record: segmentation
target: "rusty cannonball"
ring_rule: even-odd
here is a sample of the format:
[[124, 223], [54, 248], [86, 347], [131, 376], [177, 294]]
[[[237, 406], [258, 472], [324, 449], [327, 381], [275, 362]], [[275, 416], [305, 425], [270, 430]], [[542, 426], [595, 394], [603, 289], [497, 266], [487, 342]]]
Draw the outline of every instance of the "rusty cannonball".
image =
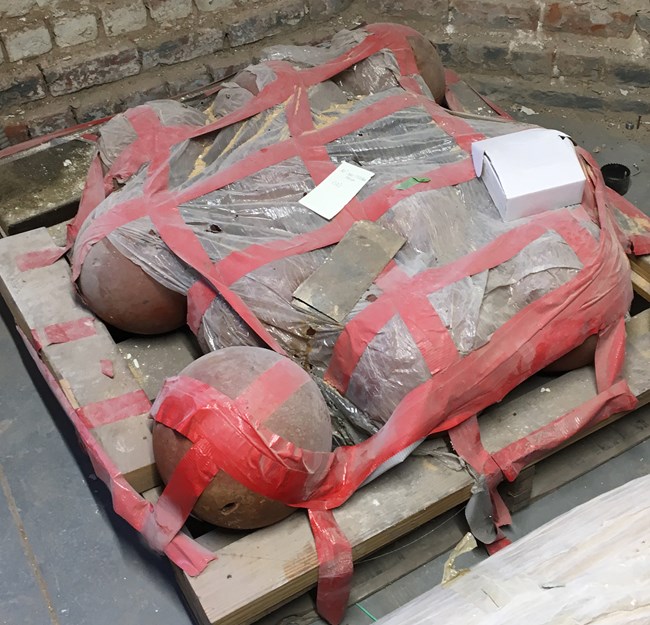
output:
[[445, 70], [439, 55], [434, 45], [428, 39], [421, 35], [414, 34], [407, 37], [409, 43], [413, 51], [418, 69], [422, 78], [429, 88], [436, 102], [440, 104], [444, 101], [446, 89]]
[[[304, 377], [304, 383], [283, 403], [261, 422], [265, 428], [304, 449], [316, 451], [330, 451], [332, 434], [331, 422], [326, 404], [315, 382], [296, 364], [270, 350], [256, 347], [229, 347], [205, 355], [186, 367], [179, 375], [193, 378], [213, 387], [234, 400], [265, 371], [282, 359], [296, 370], [296, 375]], [[208, 485], [194, 506], [193, 514], [201, 520], [230, 529], [255, 529], [273, 524], [289, 516], [295, 509], [251, 491], [221, 470]], [[153, 433], [153, 448], [155, 461], [163, 482], [167, 483], [179, 461], [191, 447], [191, 441], [161, 423], [155, 423]], [[254, 422], [257, 416], [250, 414]]]
[[588, 338], [580, 345], [544, 368], [543, 373], [563, 373], [571, 371], [594, 363], [595, 353], [598, 340], [595, 335]]
[[123, 255], [108, 239], [104, 238], [92, 246], [83, 263], [78, 282], [80, 290], [87, 305], [102, 320], [122, 330], [137, 334], [157, 334], [172, 331], [183, 325], [186, 319], [186, 298], [182, 295], [166, 288], [151, 277], [141, 268]]

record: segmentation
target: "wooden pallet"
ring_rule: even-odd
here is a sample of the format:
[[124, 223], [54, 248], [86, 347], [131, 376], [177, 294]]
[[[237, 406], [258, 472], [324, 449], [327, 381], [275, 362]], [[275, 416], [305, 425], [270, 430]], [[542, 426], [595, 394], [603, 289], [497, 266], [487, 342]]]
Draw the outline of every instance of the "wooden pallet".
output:
[[[65, 258], [47, 266], [21, 272], [20, 260], [27, 253], [51, 249], [55, 244], [49, 232], [43, 228], [0, 240], [0, 289], [20, 329], [36, 347], [33, 330], [42, 337], [46, 326], [87, 318], [96, 331], [92, 336], [41, 348], [40, 357], [74, 407], [81, 407], [143, 389], [152, 400], [166, 376], [175, 374], [198, 355], [193, 339], [183, 332], [157, 337], [133, 338], [116, 344], [107, 328], [80, 303], [70, 282], [70, 268]], [[177, 570], [178, 581], [199, 623], [244, 625], [253, 622], [298, 597], [316, 584], [318, 563], [306, 515], [301, 510], [280, 524], [243, 535], [212, 530], [196, 538], [219, 555], [200, 576], [192, 578]], [[352, 544], [355, 561], [361, 559], [418, 528], [421, 535], [440, 522], [440, 517], [469, 499], [472, 481], [466, 472], [435, 457], [413, 457], [361, 490], [334, 514]], [[482, 443], [492, 453], [545, 425], [596, 395], [594, 371], [588, 367], [540, 384], [551, 390], [542, 394], [534, 382], [527, 390], [518, 389], [501, 403], [489, 409], [481, 416]], [[515, 506], [522, 506], [627, 449], [650, 436], [650, 419], [637, 412], [622, 419], [617, 415], [583, 439], [524, 473], [519, 481], [506, 487], [506, 494]], [[160, 482], [153, 461], [148, 415], [143, 414], [95, 428], [92, 434], [137, 491], [155, 500]], [[361, 566], [361, 575], [356, 578], [352, 598], [357, 601], [447, 549], [462, 530], [458, 517], [442, 531], [426, 536], [429, 552], [419, 544], [405, 548], [414, 558], [388, 557], [381, 562], [381, 575], [377, 575], [377, 565]], [[650, 396], [650, 309], [629, 321], [626, 378], [642, 405]], [[314, 615], [311, 599], [303, 597], [275, 616], [301, 617], [305, 622]], [[634, 259], [635, 277], [650, 269], [649, 259]], [[112, 379], [101, 372], [100, 360], [111, 360], [114, 371]]]
[[[194, 339], [183, 331], [159, 337], [132, 338], [116, 344], [104, 325], [80, 304], [71, 285], [69, 265], [63, 259], [50, 266], [21, 273], [15, 259], [28, 252], [46, 249], [65, 240], [65, 225], [35, 230], [0, 241], [0, 290], [25, 336], [48, 325], [90, 317], [96, 332], [95, 336], [42, 348], [40, 357], [73, 405], [80, 407], [141, 389], [153, 400], [165, 377], [175, 374], [199, 354]], [[358, 602], [451, 548], [467, 530], [459, 506], [469, 499], [472, 481], [466, 473], [432, 457], [412, 457], [356, 494], [334, 514], [353, 545], [356, 568], [350, 601]], [[316, 618], [312, 596], [305, 592], [317, 583], [317, 559], [305, 513], [299, 512], [273, 527], [246, 534], [235, 534], [191, 526], [199, 542], [215, 551], [218, 557], [200, 577], [192, 578], [177, 569], [177, 579], [198, 623], [243, 625], [264, 617], [260, 624], [306, 625]], [[592, 432], [583, 433], [567, 447], [523, 471], [515, 483], [503, 485], [503, 493], [512, 510], [519, 509], [650, 437], [650, 417], [638, 410], [626, 416], [618, 415]], [[529, 432], [545, 425], [596, 394], [593, 370], [583, 369], [552, 380], [535, 377], [481, 417], [483, 443], [493, 453]], [[160, 481], [153, 462], [148, 416], [144, 414], [93, 429], [92, 434], [138, 492], [154, 502], [160, 491]], [[642, 405], [647, 402], [650, 389], [650, 310], [634, 318], [628, 327], [627, 379]], [[498, 118], [475, 91], [460, 80], [449, 88], [460, 104], [459, 115]], [[650, 258], [632, 259], [634, 290], [650, 302]], [[54, 224], [58, 219], [44, 203], [38, 217], [45, 224]], [[99, 360], [112, 360], [114, 367], [113, 379], [101, 374]], [[552, 389], [550, 393], [540, 393], [540, 386]], [[364, 556], [373, 553], [373, 560], [363, 561]]]

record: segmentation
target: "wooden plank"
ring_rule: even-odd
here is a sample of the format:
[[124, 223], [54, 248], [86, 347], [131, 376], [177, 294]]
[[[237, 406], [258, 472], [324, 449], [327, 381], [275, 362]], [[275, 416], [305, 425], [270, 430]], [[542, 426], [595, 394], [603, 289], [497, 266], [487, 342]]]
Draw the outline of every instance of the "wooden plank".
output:
[[379, 621], [383, 625], [427, 624], [464, 625], [484, 625], [496, 623], [500, 625], [543, 625], [560, 622], [581, 625], [604, 623], [619, 625], [650, 622], [647, 581], [650, 571], [650, 543], [647, 539], [650, 528], [650, 475], [633, 481], [584, 504], [550, 522], [484, 561], [446, 585], [438, 586]]
[[150, 400], [154, 400], [167, 377], [176, 375], [184, 368], [202, 355], [196, 339], [188, 332], [180, 330], [175, 332], [157, 336], [137, 337], [120, 342], [118, 346], [120, 352], [131, 372], [146, 393]]
[[630, 261], [632, 272], [632, 284], [635, 292], [646, 300], [650, 302], [650, 256], [641, 256], [639, 257], [630, 257]]
[[530, 501], [534, 501], [554, 491], [561, 486], [581, 476], [650, 438], [650, 412], [646, 409], [632, 412], [621, 419], [563, 449], [536, 465], [536, 474], [532, 486]]
[[[217, 557], [200, 576], [192, 578], [179, 572], [179, 581], [199, 622], [239, 625], [251, 623], [281, 604], [299, 595], [316, 583], [318, 563], [310, 528], [305, 513], [299, 511], [281, 523], [255, 532], [217, 551]], [[352, 545], [355, 559], [361, 558], [466, 500], [470, 495], [471, 479], [464, 471], [456, 471], [431, 458], [413, 457], [355, 494], [351, 500], [335, 512], [336, 518]]]
[[[363, 600], [425, 565], [455, 546], [467, 531], [467, 527], [462, 508], [457, 508], [430, 521], [365, 559], [356, 564], [350, 594], [349, 607]], [[313, 593], [307, 593], [258, 621], [255, 625], [307, 625], [319, 619], [316, 609]]]
[[[58, 263], [49, 267], [23, 272], [16, 266], [16, 259], [22, 255], [47, 250], [56, 251], [56, 247], [45, 229], [41, 228], [22, 235], [3, 239], [0, 243], [0, 291], [10, 309], [17, 324], [31, 341], [31, 330], [55, 323], [73, 320], [88, 316], [88, 311], [82, 308], [69, 277], [69, 273]], [[49, 292], [57, 293], [55, 297], [44, 306], [45, 298]]]
[[642, 277], [647, 281], [650, 281], [650, 256], [641, 256], [635, 257], [630, 257], [630, 262], [633, 273], [634, 273]]
[[650, 301], [650, 282], [640, 275], [633, 273], [632, 276], [632, 282], [633, 288], [636, 293], [642, 297], [647, 301]]
[[[64, 343], [48, 345], [42, 348], [41, 357], [60, 384], [75, 408], [117, 397], [140, 389], [105, 326], [86, 309], [78, 298], [71, 280], [70, 267], [64, 258], [48, 266], [21, 271], [16, 260], [26, 253], [54, 249], [54, 244], [48, 232], [42, 228], [0, 240], [0, 289], [22, 331], [36, 344], [32, 334], [33, 329], [42, 336], [44, 327], [91, 317], [96, 334]], [[160, 482], [154, 464], [148, 416], [144, 414], [94, 428], [92, 432], [119, 469], [137, 490], [147, 490]], [[114, 375], [110, 378], [102, 372], [100, 360], [112, 361]]]
[[[505, 401], [490, 408], [480, 417], [481, 437], [484, 446], [491, 453], [501, 450], [510, 444], [546, 425], [597, 395], [594, 369], [590, 366], [570, 372], [511, 401]], [[624, 375], [631, 389], [639, 399], [639, 404], [644, 405], [650, 398], [650, 318], [650, 310], [646, 310], [635, 317], [627, 324], [628, 336]], [[581, 433], [581, 438], [595, 429]], [[602, 427], [611, 420], [599, 424], [598, 428]]]

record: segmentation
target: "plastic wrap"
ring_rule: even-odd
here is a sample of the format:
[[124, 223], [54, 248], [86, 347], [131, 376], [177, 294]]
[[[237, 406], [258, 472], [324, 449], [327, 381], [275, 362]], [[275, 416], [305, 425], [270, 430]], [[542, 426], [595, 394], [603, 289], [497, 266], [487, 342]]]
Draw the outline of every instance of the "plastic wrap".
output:
[[[90, 214], [74, 245], [73, 274], [77, 277], [89, 248], [104, 236], [160, 283], [188, 295], [188, 322], [205, 349], [264, 344], [295, 359], [317, 379], [337, 418], [347, 418], [350, 426], [336, 451], [318, 456], [251, 428], [252, 417], [208, 390], [182, 380], [170, 381], [153, 412], [178, 425], [178, 410], [189, 419], [198, 412], [223, 418], [212, 426], [211, 461], [253, 490], [314, 512], [327, 511], [344, 503], [375, 471], [431, 433], [454, 428], [504, 396], [521, 381], [596, 334], [600, 335], [596, 364], [600, 395], [583, 413], [571, 415], [564, 437], [636, 401], [619, 376], [624, 335], [613, 331], [625, 316], [631, 297], [628, 266], [621, 243], [631, 245], [611, 214], [603, 181], [587, 154], [580, 152], [590, 178], [582, 205], [505, 223], [475, 174], [469, 153], [473, 141], [519, 130], [527, 126], [512, 122], [459, 119], [434, 102], [420, 75], [408, 39], [415, 32], [405, 27], [378, 25], [336, 37], [332, 43], [310, 48], [279, 46], [268, 51], [266, 64], [247, 69], [220, 90], [203, 126], [166, 127], [145, 105], [124, 114], [139, 136], [131, 145], [121, 136], [105, 137], [102, 150], [120, 152], [103, 182], [106, 188], [125, 170], [132, 174]], [[352, 224], [364, 218], [403, 235], [406, 243], [341, 323], [292, 306], [292, 292], [320, 267]], [[297, 202], [343, 161], [355, 163], [375, 173], [371, 182], [329, 223]], [[320, 599], [337, 621], [349, 571], [344, 555], [350, 550], [331, 527], [332, 517], [312, 518], [327, 595]], [[508, 450], [498, 466], [507, 466], [510, 479], [536, 451], [559, 443], [557, 435]], [[429, 181], [399, 190], [399, 182], [415, 176]], [[635, 248], [648, 244], [647, 233], [636, 233]], [[333, 560], [332, 544], [340, 544], [339, 567]], [[329, 530], [331, 545], [322, 541]]]
[[[181, 217], [192, 229], [213, 262], [267, 241], [291, 240], [295, 235], [311, 232], [323, 226], [326, 221], [297, 202], [314, 185], [308, 170], [300, 158], [292, 157], [179, 206]], [[560, 235], [548, 234], [496, 269], [463, 279], [430, 294], [429, 299], [451, 333], [462, 354], [486, 344], [492, 332], [529, 303], [570, 279], [582, 266]], [[408, 242], [395, 258], [395, 269], [409, 275], [444, 265], [480, 248], [513, 227], [500, 219], [483, 185], [474, 179], [458, 186], [419, 192], [397, 202], [378, 219], [378, 223], [403, 235]], [[408, 107], [381, 118], [327, 144], [327, 153], [333, 164], [350, 160], [376, 173], [357, 198], [366, 201], [394, 181], [462, 161], [467, 156], [454, 138], [432, 122], [430, 113], [422, 107]], [[341, 328], [329, 320], [293, 308], [292, 293], [328, 256], [328, 247], [267, 263], [236, 280], [231, 287], [286, 351], [317, 374], [325, 372]], [[380, 428], [407, 392], [431, 376], [415, 342], [398, 317], [369, 345], [349, 386], [348, 397]], [[182, 189], [235, 165], [256, 152], [289, 139], [290, 132], [282, 107], [276, 106], [242, 123], [227, 144], [219, 133], [196, 160], [188, 142], [173, 148], [170, 157], [177, 187]], [[150, 220], [145, 218], [124, 225], [107, 235], [113, 243], [155, 278], [173, 290], [188, 292], [197, 275], [167, 252]], [[258, 344], [256, 338], [219, 296], [205, 313], [199, 337], [203, 346], [212, 349], [243, 344]], [[311, 110], [321, 126], [325, 115], [329, 124], [396, 96], [399, 90], [392, 87], [383, 92], [330, 107], [325, 113]], [[359, 314], [382, 291], [374, 284], [342, 325]], [[479, 122], [483, 134], [491, 135], [519, 129], [513, 124]], [[132, 183], [117, 194], [112, 194], [95, 213], [111, 210], [120, 193], [132, 199], [134, 192]], [[530, 264], [537, 252], [543, 252], [543, 262]], [[188, 171], [188, 179], [178, 180], [178, 171]]]

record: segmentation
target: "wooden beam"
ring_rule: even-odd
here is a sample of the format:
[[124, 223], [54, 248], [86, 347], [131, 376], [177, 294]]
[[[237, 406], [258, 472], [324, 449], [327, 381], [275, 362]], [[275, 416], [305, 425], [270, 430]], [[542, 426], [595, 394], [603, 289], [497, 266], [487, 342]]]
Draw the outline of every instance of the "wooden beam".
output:
[[[140, 386], [129, 370], [106, 327], [84, 306], [78, 297], [71, 279], [71, 271], [65, 257], [47, 266], [22, 271], [16, 262], [27, 253], [56, 249], [51, 237], [44, 227], [0, 240], [0, 290], [12, 312], [16, 323], [38, 349], [39, 345], [32, 331], [42, 334], [44, 327], [91, 317], [95, 334], [84, 338], [43, 347], [40, 351], [40, 356], [58, 381], [74, 407], [81, 407], [140, 390]], [[154, 463], [148, 415], [143, 414], [91, 429], [92, 433], [133, 487], [139, 491], [147, 490], [160, 482]], [[111, 361], [113, 369], [112, 378], [102, 373], [101, 360]]]

